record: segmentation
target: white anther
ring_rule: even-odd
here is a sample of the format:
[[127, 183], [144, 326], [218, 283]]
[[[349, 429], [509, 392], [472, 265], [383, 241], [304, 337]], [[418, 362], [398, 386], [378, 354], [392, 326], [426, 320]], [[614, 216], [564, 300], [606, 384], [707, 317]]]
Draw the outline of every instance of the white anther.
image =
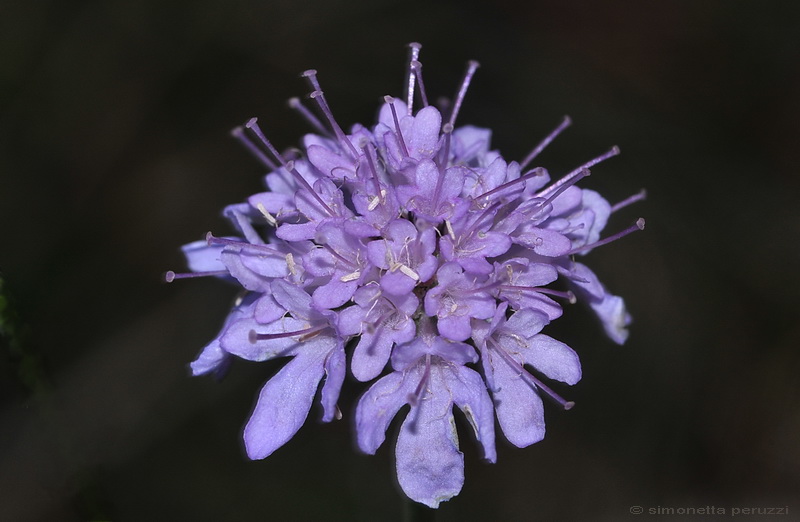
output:
[[400, 264], [399, 266], [399, 270], [404, 274], [416, 281], [420, 279], [418, 274], [412, 269], [404, 264]]
[[297, 274], [295, 261], [294, 262], [293, 256], [291, 253], [287, 253], [285, 257], [287, 267], [291, 275], [295, 275]]
[[445, 220], [445, 223], [448, 234], [454, 242], [456, 239], [456, 237], [453, 229], [451, 224], [449, 220]]
[[380, 202], [380, 198], [377, 196], [373, 196], [370, 200], [370, 202], [367, 208], [369, 211], [373, 211], [378, 206]]
[[277, 220], [267, 211], [262, 203], [258, 203], [257, 208], [271, 226], [277, 226]]
[[356, 271], [349, 274], [342, 276], [340, 279], [341, 282], [348, 282], [353, 281], [359, 279], [361, 275], [360, 271]]

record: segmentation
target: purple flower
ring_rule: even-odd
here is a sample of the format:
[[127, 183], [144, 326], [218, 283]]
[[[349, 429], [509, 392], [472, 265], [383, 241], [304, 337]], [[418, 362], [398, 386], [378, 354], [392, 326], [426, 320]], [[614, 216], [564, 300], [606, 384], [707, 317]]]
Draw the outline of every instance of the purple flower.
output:
[[[611, 214], [644, 197], [643, 193], [612, 206], [596, 192], [577, 186], [595, 165], [619, 153], [616, 147], [552, 182], [546, 169], [527, 166], [570, 123], [568, 118], [520, 162], [508, 162], [491, 147], [489, 129], [454, 125], [478, 63], [471, 61], [455, 98], [446, 112], [429, 105], [422, 81], [418, 44], [412, 44], [404, 102], [387, 96], [373, 128], [355, 124], [347, 133], [336, 121], [314, 71], [305, 72], [320, 119], [296, 99], [290, 102], [318, 132], [304, 137], [302, 151], [282, 154], [266, 139], [255, 119], [232, 133], [266, 166], [266, 190], [224, 209], [239, 237], [208, 237], [183, 247], [191, 273], [167, 273], [166, 280], [211, 275], [240, 285], [243, 292], [217, 336], [190, 366], [193, 375], [222, 374], [237, 358], [251, 361], [286, 360], [285, 365], [264, 384], [243, 433], [248, 457], [263, 459], [287, 443], [305, 422], [315, 399], [321, 403], [324, 423], [342, 417], [337, 400], [347, 372], [362, 382], [372, 381], [354, 411], [359, 449], [373, 454], [383, 442], [389, 422], [408, 404], [395, 448], [398, 480], [407, 497], [432, 507], [458, 494], [464, 482], [464, 465], [453, 418], [454, 405], [465, 414], [488, 462], [496, 461], [494, 418], [511, 444], [524, 448], [544, 437], [544, 397], [566, 410], [573, 406], [536, 375], [571, 385], [582, 377], [578, 356], [569, 346], [542, 333], [544, 326], [563, 315], [562, 302], [586, 301], [613, 342], [624, 343], [630, 319], [621, 298], [608, 292], [592, 271], [574, 258], [645, 226], [641, 218], [634, 226], [600, 239]], [[548, 286], [562, 277], [569, 291]], [[423, 107], [412, 106], [417, 93]]]

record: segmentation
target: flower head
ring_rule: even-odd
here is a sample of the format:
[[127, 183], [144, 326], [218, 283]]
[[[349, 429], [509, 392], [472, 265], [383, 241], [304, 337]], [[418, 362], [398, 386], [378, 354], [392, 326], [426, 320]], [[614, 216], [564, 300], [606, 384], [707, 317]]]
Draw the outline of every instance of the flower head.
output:
[[[595, 165], [619, 153], [616, 147], [552, 182], [545, 168], [527, 168], [543, 148], [571, 123], [568, 118], [520, 163], [504, 159], [490, 147], [490, 130], [455, 123], [478, 62], [471, 62], [449, 111], [444, 112], [428, 104], [422, 81], [418, 44], [412, 43], [405, 102], [386, 96], [374, 127], [354, 125], [347, 134], [336, 121], [313, 70], [305, 73], [324, 124], [296, 99], [291, 102], [319, 132], [305, 136], [302, 155], [279, 154], [254, 119], [232, 133], [267, 167], [266, 190], [224, 210], [240, 237], [208, 237], [184, 248], [192, 274], [167, 273], [167, 280], [208, 274], [232, 281], [245, 289], [217, 336], [190, 366], [194, 375], [223, 372], [235, 357], [255, 361], [286, 357], [289, 361], [264, 385], [243, 434], [249, 458], [263, 459], [290, 440], [307, 418], [318, 389], [326, 423], [341, 416], [337, 401], [347, 371], [360, 381], [373, 381], [354, 409], [360, 450], [373, 454], [383, 442], [388, 424], [405, 405], [409, 407], [396, 444], [397, 475], [402, 489], [411, 499], [433, 507], [459, 493], [465, 476], [453, 416], [453, 405], [465, 414], [489, 462], [496, 460], [494, 417], [510, 443], [523, 448], [544, 438], [543, 396], [565, 409], [573, 407], [532, 372], [571, 385], [582, 377], [578, 355], [565, 344], [540, 332], [563, 313], [561, 302], [585, 301], [596, 314], [611, 340], [624, 343], [630, 318], [620, 297], [610, 294], [591, 270], [574, 258], [644, 226], [644, 221], [602, 240], [601, 235], [611, 213], [644, 196], [635, 196], [613, 207], [596, 192], [576, 186]], [[570, 290], [547, 287], [561, 276]], [[417, 92], [423, 107], [413, 107]]]

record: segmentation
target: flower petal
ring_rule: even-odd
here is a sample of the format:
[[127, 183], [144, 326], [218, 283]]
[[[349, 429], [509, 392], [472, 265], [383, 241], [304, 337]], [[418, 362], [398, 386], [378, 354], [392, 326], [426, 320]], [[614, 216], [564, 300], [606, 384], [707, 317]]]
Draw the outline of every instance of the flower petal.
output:
[[279, 371], [262, 389], [257, 403], [244, 431], [244, 440], [246, 452], [249, 458], [255, 460], [267, 457], [293, 437], [305, 421], [307, 417], [320, 380], [324, 373], [324, 354], [302, 352]]
[[[400, 486], [409, 498], [433, 508], [437, 508], [440, 502], [448, 500], [460, 492], [464, 481], [464, 458], [458, 447], [458, 439], [450, 395], [447, 389], [434, 383], [431, 392], [418, 402], [416, 407], [412, 408], [401, 427], [396, 446], [396, 457], [397, 475]], [[417, 365], [417, 373], [422, 373]]]
[[399, 410], [407, 403], [408, 393], [413, 390], [416, 383], [408, 383], [401, 372], [394, 372], [380, 379], [369, 388], [359, 401], [356, 410], [356, 420], [357, 440], [359, 448], [367, 454], [374, 454], [385, 439], [385, 433], [390, 423]]

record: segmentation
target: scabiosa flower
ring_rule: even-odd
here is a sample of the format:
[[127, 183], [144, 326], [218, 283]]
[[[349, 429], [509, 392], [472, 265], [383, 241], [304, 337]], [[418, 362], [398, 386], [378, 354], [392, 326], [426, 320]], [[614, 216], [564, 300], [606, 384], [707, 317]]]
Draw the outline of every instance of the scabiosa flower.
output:
[[[325, 423], [342, 417], [337, 400], [347, 373], [369, 385], [354, 410], [358, 448], [371, 455], [383, 444], [388, 426], [402, 408], [409, 406], [395, 446], [398, 482], [408, 497], [433, 508], [459, 493], [465, 477], [453, 413], [454, 406], [464, 413], [488, 461], [495, 462], [495, 417], [507, 441], [522, 448], [544, 438], [543, 396], [567, 410], [574, 404], [560, 397], [542, 378], [572, 385], [582, 378], [578, 356], [569, 346], [542, 333], [545, 326], [562, 315], [562, 302], [586, 301], [611, 339], [622, 345], [631, 319], [620, 296], [612, 295], [578, 256], [644, 227], [644, 221], [600, 239], [610, 214], [645, 197], [643, 192], [613, 206], [596, 192], [576, 186], [595, 165], [619, 153], [615, 147], [554, 181], [543, 167], [528, 168], [534, 158], [570, 124], [568, 117], [521, 162], [507, 161], [490, 146], [490, 130], [454, 124], [478, 64], [470, 61], [452, 105], [445, 112], [430, 105], [423, 85], [418, 43], [411, 46], [403, 101], [386, 95], [374, 127], [354, 125], [347, 134], [335, 119], [313, 69], [304, 73], [322, 121], [296, 98], [289, 102], [317, 131], [304, 137], [302, 152], [281, 154], [268, 140], [254, 118], [232, 133], [267, 167], [266, 190], [224, 210], [239, 236], [213, 236], [183, 247], [191, 273], [167, 272], [166, 280], [199, 276], [220, 277], [244, 289], [219, 333], [190, 365], [192, 375], [223, 374], [235, 357], [257, 362], [283, 357], [288, 362], [264, 384], [244, 431], [245, 450], [251, 459], [265, 458], [290, 440], [305, 422], [317, 395]], [[561, 277], [569, 290], [547, 287]]]

